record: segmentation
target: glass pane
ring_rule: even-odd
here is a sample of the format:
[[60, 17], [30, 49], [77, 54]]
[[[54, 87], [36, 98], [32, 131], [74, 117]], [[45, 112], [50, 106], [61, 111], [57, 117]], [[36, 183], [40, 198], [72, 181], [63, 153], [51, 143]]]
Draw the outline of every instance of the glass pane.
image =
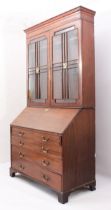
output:
[[70, 30], [72, 31], [67, 32], [68, 44], [68, 60], [73, 60], [78, 59], [78, 30], [76, 29], [74, 30]]
[[78, 93], [79, 95], [78, 91], [79, 87], [78, 86], [78, 69], [69, 69], [68, 72], [68, 77], [69, 91], [69, 99], [78, 99]]
[[47, 99], [47, 72], [42, 72], [44, 73], [40, 73], [40, 98], [43, 99]]
[[62, 62], [62, 42], [61, 35], [57, 35], [59, 36], [54, 36], [53, 39], [53, 64], [56, 63]]
[[38, 43], [40, 43], [40, 66], [48, 65], [47, 64], [47, 39], [43, 39], [45, 40], [42, 40]]
[[62, 71], [53, 71], [53, 98], [56, 99], [62, 99]]
[[68, 28], [66, 28], [62, 30], [55, 32], [55, 35], [58, 35], [62, 33], [65, 33], [74, 29], [74, 26]]
[[48, 72], [47, 65], [47, 45], [47, 39], [46, 39], [42, 37], [38, 40], [37, 40], [29, 45], [29, 68], [29, 98], [34, 100], [36, 102], [45, 102], [45, 99], [47, 99], [47, 70]]
[[35, 43], [31, 43], [30, 45], [29, 43], [29, 49], [28, 47], [29, 51], [29, 53], [28, 51], [29, 55], [29, 68], [35, 67]]
[[35, 99], [35, 74], [30, 74], [29, 77], [29, 98], [31, 99]]

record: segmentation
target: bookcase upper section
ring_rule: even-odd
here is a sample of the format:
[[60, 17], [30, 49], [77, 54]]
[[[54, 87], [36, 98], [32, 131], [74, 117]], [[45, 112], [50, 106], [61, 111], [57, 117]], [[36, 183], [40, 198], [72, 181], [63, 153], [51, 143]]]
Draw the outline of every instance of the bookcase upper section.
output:
[[47, 107], [95, 107], [95, 92], [94, 85], [95, 87], [94, 72], [95, 68], [94, 63], [94, 18], [95, 12], [86, 8], [80, 6], [76, 8], [45, 21], [29, 28], [25, 30], [26, 34], [27, 44], [27, 106], [38, 107], [40, 106]]

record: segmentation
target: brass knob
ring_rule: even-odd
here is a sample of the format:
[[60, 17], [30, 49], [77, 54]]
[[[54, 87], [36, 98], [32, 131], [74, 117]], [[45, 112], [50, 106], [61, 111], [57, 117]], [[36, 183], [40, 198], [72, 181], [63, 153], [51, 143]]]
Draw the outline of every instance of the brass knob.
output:
[[42, 160], [42, 165], [46, 167], [47, 166], [51, 163], [47, 160]]
[[19, 153], [19, 157], [22, 158], [24, 157], [24, 153], [23, 155], [20, 151]]
[[44, 149], [43, 145], [42, 148], [42, 152], [44, 153], [48, 153], [48, 149]]
[[20, 146], [23, 146], [24, 144], [21, 140], [19, 143]]
[[48, 138], [47, 138], [43, 136], [42, 135], [42, 141], [44, 142], [46, 142], [50, 139]]
[[25, 168], [22, 164], [18, 167], [20, 167], [20, 169], [24, 170]]
[[18, 135], [20, 137], [22, 137], [24, 134], [24, 132], [19, 132]]
[[47, 175], [43, 174], [43, 178], [45, 181], [49, 181], [49, 177]]

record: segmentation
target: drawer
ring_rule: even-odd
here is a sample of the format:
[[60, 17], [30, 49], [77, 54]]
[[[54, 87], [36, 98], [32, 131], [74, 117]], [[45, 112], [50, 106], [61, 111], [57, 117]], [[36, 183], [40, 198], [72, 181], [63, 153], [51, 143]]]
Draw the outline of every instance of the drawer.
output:
[[30, 150], [25, 148], [24, 150], [24, 148], [20, 148], [16, 146], [13, 145], [12, 148], [12, 161], [15, 160], [17, 161], [22, 160], [33, 161], [33, 163], [34, 163], [42, 167], [43, 168], [47, 169], [53, 172], [60, 174], [62, 174], [62, 160], [55, 159], [50, 156], [44, 155], [46, 154], [41, 154], [41, 153]]
[[41, 154], [52, 155], [50, 156], [60, 158], [62, 157], [62, 153], [61, 138], [62, 137], [50, 134], [44, 134], [44, 132], [41, 132], [33, 131], [29, 129], [20, 128], [16, 127], [12, 127], [12, 132], [11, 143], [14, 145], [18, 146], [32, 150], [36, 152], [40, 152]]
[[61, 145], [61, 137], [59, 135], [55, 135], [51, 133], [49, 133], [37, 131], [30, 129], [23, 128], [17, 127], [12, 127], [12, 136], [21, 138], [22, 139], [27, 139], [29, 141], [33, 141], [39, 144], [42, 142], [44, 143], [48, 143], [50, 144], [52, 143], [57, 145]]
[[33, 179], [41, 182], [57, 191], [61, 191], [61, 183], [62, 183], [61, 181], [62, 177], [60, 175], [56, 174], [53, 173], [37, 165], [31, 161], [23, 160], [16, 160], [16, 159], [12, 161], [12, 168], [21, 173], [22, 173], [27, 176]]

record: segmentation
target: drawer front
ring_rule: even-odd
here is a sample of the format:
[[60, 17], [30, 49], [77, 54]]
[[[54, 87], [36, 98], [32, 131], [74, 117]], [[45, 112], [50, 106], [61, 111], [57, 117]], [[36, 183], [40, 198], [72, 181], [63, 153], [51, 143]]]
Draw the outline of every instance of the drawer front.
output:
[[46, 143], [52, 143], [58, 145], [62, 144], [61, 143], [61, 139], [60, 136], [44, 132], [36, 131], [29, 129], [22, 128], [18, 127], [12, 127], [12, 136], [14, 136], [25, 139], [25, 138], [32, 141], [35, 140], [33, 141], [37, 141], [38, 144], [42, 142], [44, 143], [48, 142]]
[[17, 161], [22, 160], [33, 161], [33, 163], [37, 164], [38, 165], [43, 168], [47, 169], [51, 171], [62, 175], [62, 160], [55, 159], [51, 157], [44, 154], [42, 154], [38, 152], [33, 151], [25, 148], [24, 150], [24, 148], [20, 148], [16, 146], [12, 145], [12, 161], [15, 160]]
[[61, 141], [61, 137], [55, 135], [45, 134], [41, 132], [33, 131], [29, 129], [20, 128], [16, 127], [12, 127], [12, 132], [11, 143], [14, 145], [29, 149], [32, 149], [33, 151], [40, 152], [42, 154], [52, 155], [52, 157], [62, 158], [62, 150]]
[[60, 175], [52, 173], [52, 172], [45, 169], [44, 169], [38, 165], [32, 162], [33, 161], [28, 161], [24, 159], [22, 160], [19, 159], [14, 156], [14, 159], [12, 161], [12, 168], [25, 175], [30, 177], [47, 185], [57, 191], [61, 191], [61, 179], [62, 177]]

